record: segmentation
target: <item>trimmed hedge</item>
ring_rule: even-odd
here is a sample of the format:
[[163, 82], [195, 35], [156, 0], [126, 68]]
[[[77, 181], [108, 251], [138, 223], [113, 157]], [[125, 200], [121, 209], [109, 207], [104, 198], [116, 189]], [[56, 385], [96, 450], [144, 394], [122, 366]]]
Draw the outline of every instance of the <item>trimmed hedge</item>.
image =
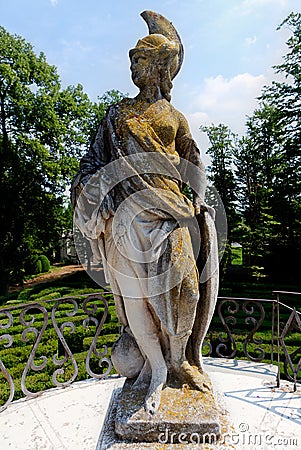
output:
[[48, 272], [49, 272], [50, 268], [50, 262], [46, 255], [33, 255], [28, 258], [28, 260], [26, 264], [26, 274], [31, 275], [37, 275], [41, 273]]
[[40, 262], [41, 260], [42, 272], [49, 272], [50, 268], [50, 262], [46, 255], [40, 255], [39, 258]]

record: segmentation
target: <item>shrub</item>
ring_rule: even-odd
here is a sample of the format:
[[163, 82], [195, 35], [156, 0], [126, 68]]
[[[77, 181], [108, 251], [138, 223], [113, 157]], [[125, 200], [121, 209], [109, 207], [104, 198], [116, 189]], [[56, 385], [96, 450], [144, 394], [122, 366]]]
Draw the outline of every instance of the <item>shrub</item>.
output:
[[32, 292], [32, 288], [28, 288], [20, 291], [17, 297], [18, 302], [24, 302], [28, 301], [30, 297]]
[[37, 298], [38, 301], [44, 301], [54, 299], [60, 298], [61, 296], [60, 292], [56, 291], [54, 292], [52, 292], [48, 294], [38, 297]]
[[42, 271], [42, 263], [38, 255], [30, 255], [26, 261], [25, 268], [25, 273], [29, 275], [36, 275], [41, 273]]
[[42, 271], [42, 263], [40, 259], [36, 259], [33, 266], [33, 273], [36, 274], [40, 274]]
[[28, 275], [37, 275], [43, 272], [48, 272], [50, 269], [50, 262], [46, 255], [32, 255], [28, 257], [28, 258], [25, 265], [25, 273]]
[[41, 255], [40, 254], [39, 259], [41, 262], [42, 268], [41, 272], [48, 272], [50, 269], [50, 262], [46, 255]]

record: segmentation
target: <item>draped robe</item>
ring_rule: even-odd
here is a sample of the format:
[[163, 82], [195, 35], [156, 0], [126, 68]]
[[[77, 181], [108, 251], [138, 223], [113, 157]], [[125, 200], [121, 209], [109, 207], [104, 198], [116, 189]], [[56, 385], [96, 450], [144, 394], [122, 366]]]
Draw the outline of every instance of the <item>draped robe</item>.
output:
[[[124, 326], [128, 326], [123, 297], [144, 298], [148, 303], [159, 333], [169, 336], [179, 336], [192, 333], [195, 321], [200, 327], [200, 319], [196, 318], [199, 297], [198, 274], [187, 224], [194, 216], [194, 208], [191, 202], [181, 191], [182, 185], [183, 161], [187, 160], [199, 168], [203, 190], [199, 195], [204, 196], [205, 182], [204, 168], [197, 147], [190, 134], [188, 127], [184, 127], [179, 131], [177, 123], [184, 118], [166, 101], [162, 99], [158, 113], [150, 116], [143, 111], [138, 114], [133, 99], [126, 99], [118, 104], [111, 106], [101, 122], [94, 140], [87, 154], [81, 160], [80, 171], [74, 181], [72, 191], [73, 203], [77, 202], [75, 213], [75, 222], [85, 237], [90, 240], [95, 259], [102, 259], [107, 280], [113, 291], [118, 318]], [[197, 346], [201, 339], [196, 339]]]

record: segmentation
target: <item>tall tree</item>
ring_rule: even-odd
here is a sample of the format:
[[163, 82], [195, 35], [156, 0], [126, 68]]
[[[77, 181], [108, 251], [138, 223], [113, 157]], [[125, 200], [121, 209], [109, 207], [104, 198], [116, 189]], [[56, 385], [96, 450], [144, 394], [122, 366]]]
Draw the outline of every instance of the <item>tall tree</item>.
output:
[[[81, 86], [72, 86], [62, 89], [56, 67], [48, 64], [43, 53], [35, 54], [32, 45], [19, 36], [10, 34], [0, 26], [0, 189], [1, 193], [0, 212], [1, 227], [0, 234], [0, 291], [5, 292], [9, 281], [22, 279], [25, 259], [34, 251], [50, 253], [57, 246], [64, 220], [64, 199], [65, 191], [78, 167], [79, 156], [86, 150], [97, 123], [103, 114], [103, 106], [91, 102]], [[107, 93], [107, 99], [118, 96], [118, 92], [114, 91], [111, 96]]]
[[244, 137], [238, 140], [225, 125], [200, 128], [208, 134], [210, 142], [208, 153], [211, 157], [210, 178], [219, 191], [226, 210], [229, 224], [229, 238], [241, 242], [248, 257], [248, 265], [264, 265], [267, 272], [279, 280], [281, 277], [291, 281], [298, 281], [301, 250], [301, 106], [301, 13], [292, 13], [280, 24], [279, 28], [286, 26], [291, 30], [291, 37], [287, 40], [288, 52], [283, 58], [283, 63], [274, 67], [277, 74], [281, 76], [281, 81], [273, 81], [270, 86], [265, 87], [259, 100], [258, 107], [246, 123], [247, 131]]
[[231, 245], [235, 239], [236, 228], [239, 220], [236, 210], [236, 203], [237, 199], [236, 188], [236, 183], [234, 175], [233, 156], [233, 152], [237, 138], [226, 125], [220, 124], [217, 126], [212, 125], [208, 127], [206, 126], [200, 126], [201, 131], [206, 132], [208, 136], [210, 143], [207, 153], [211, 158], [211, 163], [209, 167], [209, 179], [217, 190], [219, 194], [226, 213], [228, 225], [228, 239], [222, 264], [224, 270], [231, 261]]
[[[258, 172], [261, 176], [261, 187], [265, 190], [266, 204], [269, 214], [266, 224], [265, 238], [266, 242], [266, 261], [267, 269], [277, 277], [282, 276], [292, 280], [296, 277], [301, 248], [301, 116], [301, 13], [291, 13], [282, 23], [279, 28], [286, 26], [293, 32], [287, 42], [288, 52], [283, 58], [283, 63], [274, 67], [276, 73], [281, 75], [281, 81], [273, 81], [270, 86], [265, 87], [259, 102], [259, 107], [247, 123], [247, 134], [261, 166]], [[273, 233], [269, 233], [271, 224], [273, 222]], [[283, 261], [287, 262], [283, 266]]]
[[255, 112], [252, 118], [249, 119], [247, 123], [248, 127], [246, 136], [240, 139], [234, 151], [235, 159], [235, 175], [237, 182], [237, 193], [238, 203], [237, 207], [242, 219], [239, 229], [239, 241], [243, 244], [244, 250], [245, 263], [249, 266], [261, 266], [263, 262], [263, 258], [272, 239], [277, 231], [278, 222], [274, 219], [271, 205], [271, 201], [273, 193], [273, 185], [278, 168], [277, 150], [278, 146], [273, 146], [274, 140], [271, 130], [273, 126], [269, 110], [264, 110]]

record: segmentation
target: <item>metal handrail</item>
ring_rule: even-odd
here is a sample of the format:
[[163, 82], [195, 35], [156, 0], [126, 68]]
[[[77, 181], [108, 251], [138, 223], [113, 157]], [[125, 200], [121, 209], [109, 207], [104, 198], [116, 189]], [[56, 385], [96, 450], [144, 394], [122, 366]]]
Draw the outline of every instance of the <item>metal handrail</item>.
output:
[[[301, 333], [301, 321], [300, 319], [301, 313], [294, 308], [292, 308], [287, 305], [280, 302], [280, 294], [291, 295], [301, 295], [300, 292], [274, 290], [272, 294], [276, 294], [277, 310], [277, 337], [278, 335], [277, 343], [278, 347], [277, 352], [277, 360], [278, 364], [277, 379], [277, 387], [280, 387], [280, 380], [281, 376], [280, 369], [280, 355], [281, 347], [285, 355], [285, 362], [284, 367], [285, 373], [294, 383], [294, 391], [296, 391], [296, 386], [298, 373], [301, 367], [301, 357], [295, 367], [293, 363], [287, 348], [284, 340], [286, 336], [294, 327], [296, 322], [297, 328]], [[280, 331], [280, 316], [279, 309], [281, 305], [288, 309], [292, 311], [281, 333]], [[288, 373], [288, 369], [290, 369], [293, 375], [293, 379]], [[301, 349], [298, 349], [299, 354]]]
[[[24, 303], [0, 308], [0, 341], [6, 349], [10, 348], [13, 355], [13, 345], [17, 338], [13, 331], [16, 324], [21, 331], [18, 335], [22, 345], [28, 343], [30, 336], [34, 335], [34, 341], [28, 358], [21, 376], [21, 390], [26, 397], [34, 397], [41, 392], [32, 392], [28, 387], [29, 371], [43, 371], [49, 362], [54, 366], [54, 372], [52, 376], [52, 385], [59, 387], [68, 387], [78, 376], [78, 363], [66, 338], [65, 329], [69, 329], [72, 334], [75, 330], [75, 321], [81, 309], [81, 322], [82, 332], [94, 326], [94, 334], [89, 338], [91, 342], [85, 356], [85, 368], [87, 376], [100, 379], [109, 375], [112, 370], [112, 364], [109, 356], [109, 346], [103, 343], [101, 351], [97, 348], [101, 332], [109, 314], [109, 303], [105, 296], [110, 293], [108, 291], [90, 294], [71, 296], [31, 303]], [[218, 297], [215, 317], [219, 318], [218, 332], [214, 331], [214, 323], [209, 330], [204, 347], [208, 349], [207, 356], [215, 355], [224, 358], [234, 358], [237, 354], [237, 350], [234, 332], [235, 327], [242, 327], [246, 337], [243, 342], [243, 353], [249, 360], [260, 362], [267, 358], [266, 350], [262, 347], [263, 342], [262, 338], [258, 336], [270, 310], [271, 318], [268, 323], [271, 330], [272, 336], [270, 347], [270, 361], [274, 362], [275, 341], [277, 344], [277, 385], [280, 386], [280, 370], [281, 354], [284, 354], [284, 369], [286, 377], [293, 382], [295, 390], [301, 365], [301, 358], [294, 366], [293, 359], [300, 353], [300, 349], [290, 353], [285, 344], [285, 338], [292, 331], [296, 329], [301, 334], [301, 321], [299, 312], [280, 301], [280, 294], [301, 295], [301, 293], [295, 293], [284, 291], [275, 291], [276, 299], [224, 297]], [[51, 355], [47, 354], [40, 356], [37, 351], [46, 332], [50, 328], [54, 329], [60, 351]], [[9, 397], [0, 410], [4, 409], [13, 401], [15, 390], [15, 384], [11, 372], [0, 358], [0, 371], [4, 376], [9, 386]], [[290, 309], [290, 315], [281, 329], [280, 318], [280, 311], [282, 307]], [[91, 360], [97, 361], [100, 370], [96, 371]], [[57, 318], [60, 308], [65, 317]], [[36, 358], [42, 360], [39, 364], [35, 362]], [[213, 340], [214, 333], [218, 333]], [[246, 325], [250, 327], [248, 332]]]

